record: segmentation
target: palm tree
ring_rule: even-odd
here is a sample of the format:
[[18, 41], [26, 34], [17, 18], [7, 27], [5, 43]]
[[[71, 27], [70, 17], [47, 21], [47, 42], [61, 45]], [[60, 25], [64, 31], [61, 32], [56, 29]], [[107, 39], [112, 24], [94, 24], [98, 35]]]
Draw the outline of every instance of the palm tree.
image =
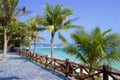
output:
[[3, 17], [1, 19], [3, 20], [4, 34], [4, 46], [3, 50], [4, 48], [3, 53], [2, 60], [5, 61], [6, 60], [7, 46], [7, 41], [8, 43], [7, 38], [7, 33], [6, 35], [7, 31], [7, 28], [9, 24], [12, 19], [13, 13], [15, 9], [16, 5], [18, 2], [18, 0], [14, 0], [14, 3], [13, 0], [9, 1], [11, 0], [3, 0], [0, 2], [3, 7], [1, 7], [1, 10], [3, 10], [2, 14], [3, 12]]
[[102, 30], [98, 27], [94, 28], [96, 29], [93, 29], [91, 33], [87, 33], [84, 31], [76, 31], [75, 33], [71, 34], [71, 38], [74, 40], [75, 44], [76, 45], [70, 45], [65, 48], [66, 53], [71, 54], [69, 55], [73, 55], [78, 59], [85, 64], [86, 64], [91, 67], [96, 67], [104, 64], [108, 65], [114, 62], [119, 61], [120, 61], [120, 50], [119, 52], [118, 48], [120, 45], [120, 36], [118, 34], [114, 33], [108, 33], [112, 30], [107, 30], [103, 32], [100, 31]]
[[[18, 22], [18, 23], [17, 27], [18, 25], [17, 30], [16, 35], [17, 33], [16, 38], [16, 39], [20, 41], [20, 50], [22, 50], [24, 45], [27, 43], [27, 45], [29, 41], [28, 37], [30, 37], [30, 33], [29, 35], [30, 31], [30, 29], [28, 25], [29, 24], [27, 24], [24, 22]], [[23, 33], [24, 33], [24, 34], [23, 35]]]
[[41, 26], [38, 26], [36, 18], [33, 17], [29, 19], [25, 22], [29, 25], [30, 31], [29, 32], [30, 36], [29, 36], [32, 42], [33, 39], [34, 43], [34, 45], [33, 54], [35, 51], [36, 45], [36, 41], [42, 40], [46, 40], [44, 38], [37, 34], [41, 31], [43, 31], [47, 29]]
[[39, 24], [45, 26], [50, 33], [51, 31], [51, 42], [50, 40], [51, 46], [51, 58], [52, 60], [53, 56], [54, 51], [53, 53], [54, 49], [54, 39], [55, 35], [58, 31], [68, 29], [72, 27], [76, 27], [76, 26], [71, 24], [72, 19], [71, 21], [70, 19], [69, 21], [68, 16], [72, 14], [72, 11], [68, 8], [62, 8], [62, 5], [60, 4], [55, 5], [57, 6], [48, 5], [50, 4], [46, 4], [44, 5], [45, 11], [44, 16], [37, 16], [37, 17]]
[[[15, 16], [22, 10], [18, 9], [20, 10], [16, 10], [17, 4], [18, 4], [18, 0], [1, 0], [0, 3], [0, 23], [1, 23], [3, 27], [3, 30], [4, 34], [3, 32], [4, 36], [4, 44], [3, 48], [4, 46], [3, 51], [2, 61], [5, 61], [6, 59], [7, 48], [8, 40], [7, 41], [8, 37], [7, 39], [7, 33], [6, 35], [10, 22], [11, 24], [11, 21], [15, 19]], [[23, 8], [23, 11], [25, 11], [25, 8]]]

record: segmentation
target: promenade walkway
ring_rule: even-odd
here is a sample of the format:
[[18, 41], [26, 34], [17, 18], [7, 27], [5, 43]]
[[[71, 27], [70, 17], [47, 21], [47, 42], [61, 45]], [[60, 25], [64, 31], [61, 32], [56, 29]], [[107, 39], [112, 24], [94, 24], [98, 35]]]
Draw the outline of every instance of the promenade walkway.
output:
[[[7, 58], [9, 59], [5, 62], [0, 63], [0, 80], [69, 80], [67, 79], [62, 75], [57, 73], [50, 69], [47, 69], [43, 66], [37, 64], [27, 59], [15, 54], [16, 53], [8, 53]], [[0, 56], [1, 58], [1, 53]]]

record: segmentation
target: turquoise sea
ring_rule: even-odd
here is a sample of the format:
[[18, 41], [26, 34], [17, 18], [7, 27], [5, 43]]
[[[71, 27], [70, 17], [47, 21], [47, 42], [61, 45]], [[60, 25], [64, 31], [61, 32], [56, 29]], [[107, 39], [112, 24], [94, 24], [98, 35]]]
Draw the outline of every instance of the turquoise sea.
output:
[[[64, 59], [69, 58], [70, 60], [80, 62], [79, 60], [75, 59], [75, 56], [72, 56], [63, 51], [63, 48], [54, 48], [54, 55], [56, 58], [60, 58]], [[35, 52], [42, 54], [49, 55], [50, 57], [50, 48], [37, 48], [36, 47]], [[116, 63], [112, 65], [112, 67], [120, 70], [120, 63]], [[31, 49], [31, 51], [32, 51], [32, 50]]]

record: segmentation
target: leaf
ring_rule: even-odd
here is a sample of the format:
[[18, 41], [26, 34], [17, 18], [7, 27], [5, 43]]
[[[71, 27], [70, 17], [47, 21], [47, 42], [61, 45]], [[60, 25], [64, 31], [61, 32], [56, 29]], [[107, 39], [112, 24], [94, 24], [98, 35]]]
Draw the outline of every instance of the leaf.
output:
[[58, 33], [58, 36], [59, 38], [62, 42], [64, 46], [67, 46], [68, 45], [67, 42], [66, 38], [60, 33]]
[[87, 62], [84, 55], [82, 55], [80, 51], [78, 51], [77, 47], [72, 45], [68, 45], [70, 46], [67, 46], [64, 50], [66, 53], [76, 57], [76, 58], [85, 63], [87, 63]]

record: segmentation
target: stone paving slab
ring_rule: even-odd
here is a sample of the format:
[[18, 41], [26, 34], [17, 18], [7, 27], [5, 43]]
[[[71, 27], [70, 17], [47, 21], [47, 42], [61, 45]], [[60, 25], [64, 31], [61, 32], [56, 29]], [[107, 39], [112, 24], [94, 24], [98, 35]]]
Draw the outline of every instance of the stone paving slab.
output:
[[[0, 63], [0, 80], [71, 80], [67, 78], [62, 75], [57, 73], [50, 69], [48, 69], [31, 61], [27, 59], [15, 54], [16, 53], [11, 53], [7, 54], [7, 56], [8, 60], [5, 62]], [[1, 58], [1, 53], [0, 56]]]

